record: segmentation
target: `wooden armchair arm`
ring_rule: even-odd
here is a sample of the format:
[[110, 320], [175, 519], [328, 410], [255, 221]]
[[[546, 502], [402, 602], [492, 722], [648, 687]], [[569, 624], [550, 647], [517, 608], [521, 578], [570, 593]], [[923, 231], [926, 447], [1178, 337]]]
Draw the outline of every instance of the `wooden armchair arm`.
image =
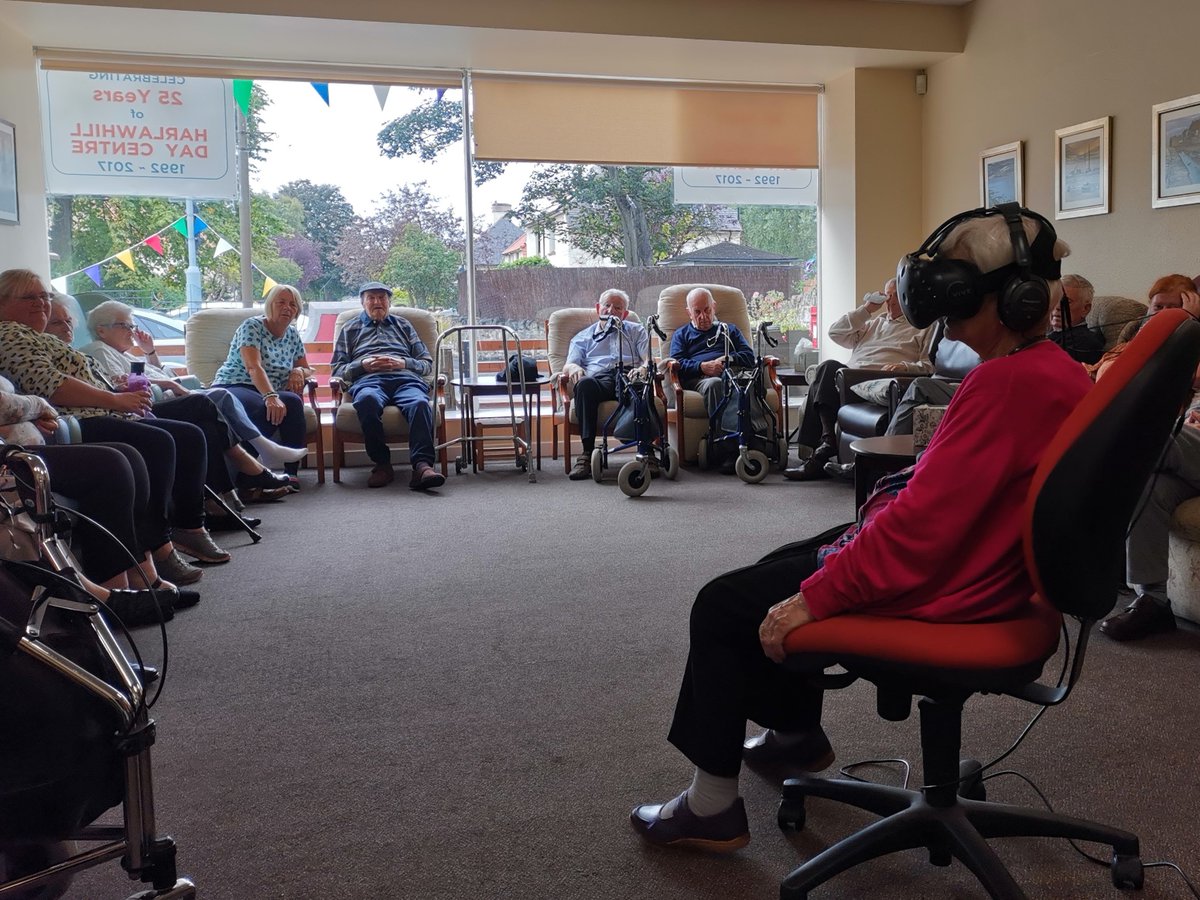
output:
[[348, 388], [348, 384], [341, 378], [336, 376], [331, 378], [329, 383], [332, 399], [335, 407], [341, 403], [343, 394], [345, 394]]

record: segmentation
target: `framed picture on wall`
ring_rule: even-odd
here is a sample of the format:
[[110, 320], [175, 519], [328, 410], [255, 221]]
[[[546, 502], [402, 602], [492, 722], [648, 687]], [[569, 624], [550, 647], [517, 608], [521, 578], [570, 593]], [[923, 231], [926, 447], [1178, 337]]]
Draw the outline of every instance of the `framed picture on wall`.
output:
[[1200, 94], [1153, 105], [1152, 205], [1154, 208], [1200, 203]]
[[990, 207], [999, 203], [1010, 202], [1023, 203], [1023, 141], [1018, 141], [984, 150], [981, 154], [980, 166], [981, 188], [981, 205]]
[[1055, 199], [1055, 218], [1061, 219], [1105, 214], [1109, 213], [1111, 128], [1111, 117], [1105, 117], [1076, 125], [1056, 130]]
[[0, 120], [0, 224], [19, 224], [16, 159], [15, 128], [13, 124], [4, 120]]

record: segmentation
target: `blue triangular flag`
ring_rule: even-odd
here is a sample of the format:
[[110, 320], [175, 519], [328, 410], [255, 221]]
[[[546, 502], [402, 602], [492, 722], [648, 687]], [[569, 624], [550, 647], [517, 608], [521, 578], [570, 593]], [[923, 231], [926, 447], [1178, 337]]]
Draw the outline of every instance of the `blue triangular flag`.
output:
[[196, 236], [198, 236], [209, 227], [199, 216], [194, 216], [194, 232]]
[[322, 98], [328, 107], [330, 102], [329, 97], [329, 87], [328, 83], [322, 83], [312, 82], [311, 85]]
[[102, 281], [100, 264], [95, 264], [88, 267], [84, 270], [88, 276], [98, 287], [102, 286]]
[[436, 90], [436, 94], [435, 103], [440, 103], [443, 97], [447, 90], [446, 88], [440, 88]]

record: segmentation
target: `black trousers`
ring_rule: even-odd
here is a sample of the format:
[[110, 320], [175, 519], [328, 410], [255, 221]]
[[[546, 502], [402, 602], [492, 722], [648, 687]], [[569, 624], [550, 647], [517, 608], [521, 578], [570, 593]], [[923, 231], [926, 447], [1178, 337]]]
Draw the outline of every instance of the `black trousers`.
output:
[[[139, 563], [145, 552], [158, 548], [170, 540], [165, 505], [157, 511], [152, 506], [149, 474], [140, 454], [129, 444], [54, 445], [31, 448], [44, 460], [50, 475], [52, 490], [74, 501], [80, 513], [94, 519], [123, 544]], [[96, 581], [103, 582], [130, 568], [132, 563], [112, 541], [87, 522], [81, 522], [73, 529], [84, 573]]]
[[212, 489], [219, 493], [232, 490], [234, 486], [224, 454], [236, 442], [228, 426], [221, 417], [218, 409], [209, 396], [202, 393], [191, 393], [184, 396], [160, 401], [153, 406], [154, 415], [159, 418], [191, 423], [203, 431], [206, 444], [206, 481]]
[[725, 573], [708, 583], [698, 594], [691, 611], [689, 654], [668, 739], [697, 767], [720, 777], [736, 777], [739, 773], [747, 720], [784, 732], [800, 732], [820, 723], [824, 690], [814, 686], [807, 677], [772, 661], [764, 654], [757, 631], [770, 607], [798, 592], [801, 581], [817, 569], [816, 550], [832, 542], [849, 527], [848, 523], [805, 541], [784, 545], [753, 565]]
[[616, 372], [606, 372], [598, 375], [581, 378], [574, 388], [574, 401], [579, 427], [580, 437], [585, 440], [594, 439], [598, 433], [598, 425], [597, 421], [599, 409], [602, 402], [616, 399]]
[[133, 446], [141, 456], [149, 474], [150, 484], [150, 504], [165, 511], [170, 510], [169, 520], [173, 525], [186, 529], [202, 528], [204, 523], [203, 492], [207, 467], [206, 457], [207, 449], [203, 431], [189, 423], [165, 419], [132, 420], [109, 416], [97, 416], [79, 419], [81, 436], [87, 444], [120, 442]]
[[817, 367], [813, 383], [809, 386], [803, 416], [798, 435], [799, 444], [815, 448], [828, 436], [820, 414], [824, 412], [835, 419], [840, 403], [840, 395], [836, 385], [836, 374], [839, 369], [846, 368], [845, 364], [835, 360], [827, 360]]

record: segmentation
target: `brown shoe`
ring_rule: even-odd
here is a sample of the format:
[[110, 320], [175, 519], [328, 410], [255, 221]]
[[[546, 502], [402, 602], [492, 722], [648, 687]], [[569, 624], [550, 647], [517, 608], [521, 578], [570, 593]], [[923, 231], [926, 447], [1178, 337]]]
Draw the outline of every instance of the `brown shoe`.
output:
[[410, 490], [429, 490], [442, 486], [445, 482], [445, 477], [427, 462], [417, 462], [414, 467], [410, 481]]
[[393, 467], [389, 464], [378, 464], [372, 468], [367, 483], [368, 488], [381, 488], [393, 482], [395, 474]]
[[578, 457], [568, 475], [568, 479], [577, 481], [592, 478], [592, 470], [590, 454], [583, 454]]
[[1148, 596], [1140, 595], [1122, 612], [1106, 619], [1100, 625], [1101, 632], [1111, 639], [1118, 641], [1127, 641], [1140, 639], [1156, 633], [1170, 632], [1176, 630], [1175, 618], [1169, 606], [1160, 603]]

